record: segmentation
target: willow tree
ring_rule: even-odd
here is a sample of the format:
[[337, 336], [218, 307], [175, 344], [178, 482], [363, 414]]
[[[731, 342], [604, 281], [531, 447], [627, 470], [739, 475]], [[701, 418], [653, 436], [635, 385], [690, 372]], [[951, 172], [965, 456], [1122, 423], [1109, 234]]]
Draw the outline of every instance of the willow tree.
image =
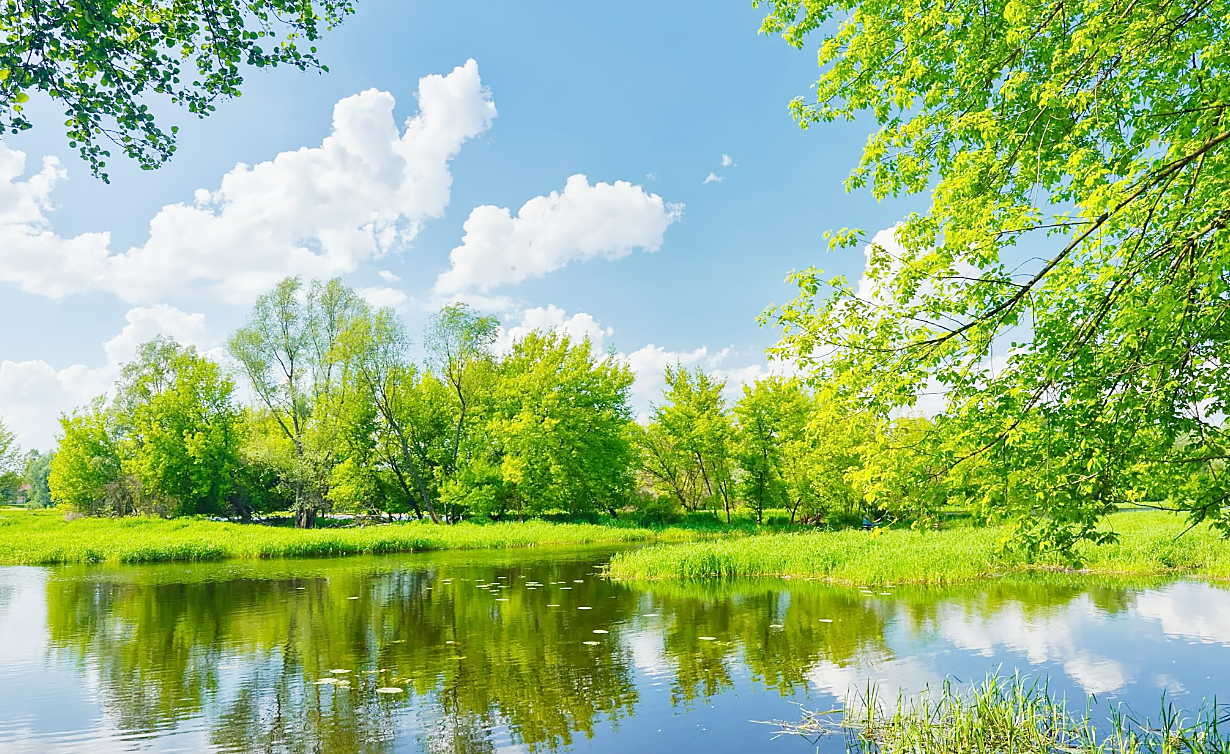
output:
[[313, 527], [317, 513], [325, 507], [329, 472], [336, 459], [341, 411], [339, 401], [344, 399], [342, 384], [346, 369], [338, 360], [336, 347], [350, 320], [362, 309], [362, 300], [337, 279], [326, 282], [314, 281], [306, 290], [300, 277], [288, 277], [256, 300], [247, 322], [228, 342], [228, 348], [264, 409], [294, 447], [294, 457], [283, 471], [294, 491], [297, 527]]
[[[846, 186], [871, 189], [876, 198], [930, 192], [931, 204], [870, 244], [865, 279], [857, 286], [840, 277], [825, 282], [816, 268], [793, 274], [800, 297], [766, 314], [786, 331], [777, 352], [795, 359], [856, 407], [890, 418], [926, 391], [943, 394], [940, 449], [950, 470], [976, 458], [994, 468], [983, 494], [1018, 521], [1023, 549], [1070, 551], [1080, 540], [1109, 540], [1099, 520], [1121, 503], [1136, 501], [1178, 510], [1230, 533], [1225, 474], [1230, 324], [1230, 4], [1223, 0], [1002, 0], [940, 4], [918, 0], [760, 0], [770, 10], [762, 29], [801, 49], [815, 38], [821, 72], [813, 98], [796, 98], [790, 108], [801, 126], [856, 118], [878, 124]], [[829, 236], [835, 249], [866, 243], [863, 232], [844, 229]]]
[[420, 502], [434, 523], [440, 521], [427, 486], [424, 471], [412, 448], [416, 443], [416, 410], [422, 401], [416, 401], [421, 375], [408, 354], [408, 342], [401, 322], [394, 309], [384, 308], [374, 311], [364, 305], [351, 320], [338, 345], [353, 373], [353, 379], [368, 404], [375, 410], [370, 432], [371, 440], [377, 446], [394, 447], [397, 451], [385, 455], [387, 464], [407, 498], [419, 500], [412, 505], [418, 512]]
[[34, 125], [24, 108], [32, 93], [43, 93], [65, 109], [67, 137], [96, 175], [107, 181], [108, 142], [117, 146], [144, 169], [157, 168], [175, 153], [177, 127], [160, 126], [150, 103], [162, 97], [201, 118], [211, 114], [219, 100], [240, 95], [245, 67], [263, 68], [284, 65], [324, 71], [312, 43], [354, 10], [352, 0], [179, 0], [175, 2], [99, 0], [7, 0], [0, 4], [0, 133], [26, 130]]

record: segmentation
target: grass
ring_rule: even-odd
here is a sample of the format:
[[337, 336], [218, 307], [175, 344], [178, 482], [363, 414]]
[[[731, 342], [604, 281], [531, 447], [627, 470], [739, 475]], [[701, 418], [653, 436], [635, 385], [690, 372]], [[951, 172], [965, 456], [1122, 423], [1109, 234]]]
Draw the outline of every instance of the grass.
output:
[[[616, 554], [610, 562], [609, 575], [623, 579], [691, 579], [767, 577], [818, 578], [840, 583], [867, 584], [940, 584], [975, 580], [1009, 572], [1060, 567], [1058, 562], [1021, 563], [1004, 559], [1002, 544], [1011, 534], [1011, 528], [962, 526], [940, 531], [882, 530], [765, 534], [738, 539], [655, 546]], [[1230, 578], [1230, 543], [1203, 526], [1180, 536], [1186, 525], [1181, 518], [1160, 512], [1137, 512], [1112, 515], [1106, 525], [1121, 537], [1116, 545], [1082, 548], [1083, 572], [1124, 575], [1194, 574], [1215, 578]]]
[[887, 709], [874, 687], [848, 701], [843, 709], [819, 713], [807, 713], [799, 723], [778, 723], [784, 733], [802, 735], [814, 743], [829, 733], [844, 734], [846, 751], [855, 754], [964, 754], [968, 752], [1003, 752], [1007, 754], [1227, 754], [1230, 750], [1230, 709], [1204, 704], [1190, 717], [1163, 700], [1158, 720], [1141, 719], [1125, 708], [1112, 708], [1104, 725], [1097, 725], [1089, 711], [1095, 706], [1092, 696], [1080, 716], [1069, 711], [1066, 700], [1053, 698], [1045, 687], [1018, 677], [1006, 678], [993, 675], [984, 682], [967, 690], [958, 690], [947, 682], [937, 697], [927, 693], [911, 698], [899, 696], [893, 708]]
[[53, 510], [27, 511], [0, 511], [0, 565], [44, 565], [48, 564], [189, 562], [234, 559], [314, 557], [459, 549], [477, 549], [683, 541], [713, 535], [706, 527], [674, 527], [652, 528], [536, 521], [483, 524], [465, 523], [449, 526], [415, 522], [346, 528], [308, 530], [185, 519], [173, 520], [140, 517], [120, 518], [80, 518], [66, 522], [62, 512]]

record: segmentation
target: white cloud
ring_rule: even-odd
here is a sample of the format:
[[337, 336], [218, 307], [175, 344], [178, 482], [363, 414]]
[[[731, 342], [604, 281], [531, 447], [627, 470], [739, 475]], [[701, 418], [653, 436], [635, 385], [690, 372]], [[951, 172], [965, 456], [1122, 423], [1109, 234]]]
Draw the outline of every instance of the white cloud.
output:
[[406, 294], [399, 290], [393, 288], [380, 286], [357, 289], [357, 293], [370, 305], [378, 308], [389, 307], [397, 309], [403, 306], [408, 300]]
[[1141, 617], [1158, 621], [1163, 632], [1169, 636], [1230, 646], [1230, 603], [1225, 590], [1211, 585], [1191, 582], [1181, 582], [1160, 589], [1143, 592], [1136, 600], [1136, 608]]
[[724, 176], [719, 176], [712, 172], [710, 172], [706, 178], [702, 181], [702, 185], [708, 184], [714, 182], [720, 182], [724, 180]]
[[589, 337], [592, 351], [597, 355], [605, 352], [605, 340], [615, 331], [609, 327], [603, 328], [589, 313], [579, 312], [568, 318], [566, 311], [552, 304], [545, 307], [538, 307], [521, 311], [519, 324], [502, 330], [495, 346], [497, 352], [504, 353], [511, 349], [512, 345], [531, 331], [558, 332], [568, 335], [574, 343]]
[[722, 154], [720, 163], [722, 167], [730, 167], [735, 166], [733, 159], [727, 154]]
[[109, 391], [125, 363], [132, 359], [139, 345], [161, 334], [169, 336], [184, 345], [191, 345], [215, 359], [223, 358], [222, 346], [206, 327], [204, 314], [189, 314], [171, 306], [159, 304], [148, 308], [134, 308], [126, 314], [127, 324], [120, 333], [102, 345], [106, 363], [95, 369], [79, 363], [59, 370], [45, 361], [0, 361], [0, 415], [17, 436], [23, 448], [50, 449], [54, 444], [54, 436], [59, 431], [58, 417]]
[[378, 274], [385, 282], [390, 284], [400, 282], [401, 278], [397, 275], [388, 270], [379, 270]]
[[88, 290], [108, 291], [127, 301], [140, 302], [195, 286], [231, 302], [248, 302], [287, 274], [326, 278], [355, 270], [362, 261], [379, 257], [413, 239], [424, 220], [442, 215], [448, 203], [452, 179], [447, 165], [465, 142], [488, 129], [497, 112], [479, 77], [477, 65], [472, 59], [446, 76], [432, 75], [419, 79], [419, 111], [400, 132], [393, 118], [394, 96], [374, 89], [340, 100], [333, 110], [333, 132], [318, 147], [280, 153], [273, 160], [250, 167], [241, 163], [223, 177], [217, 190], [197, 189], [194, 203], [167, 204], [151, 221], [147, 243], [113, 255], [108, 232], [62, 238], [54, 233], [49, 217], [52, 189], [66, 174], [55, 158], [44, 158], [40, 172], [21, 182], [26, 156], [0, 143], [0, 281], [16, 282], [23, 290], [55, 299]]
[[563, 191], [533, 198], [524, 204], [514, 218], [508, 209], [485, 205], [474, 208], [466, 222], [462, 244], [450, 252], [451, 268], [440, 275], [435, 284], [436, 295], [446, 299], [463, 297], [472, 292], [485, 293], [498, 286], [518, 284], [529, 278], [538, 278], [573, 261], [586, 261], [599, 257], [615, 260], [626, 256], [638, 247], [650, 253], [660, 248], [666, 228], [680, 217], [682, 206], [665, 203], [661, 197], [624, 181], [590, 185], [585, 175], [574, 175], [568, 179]]

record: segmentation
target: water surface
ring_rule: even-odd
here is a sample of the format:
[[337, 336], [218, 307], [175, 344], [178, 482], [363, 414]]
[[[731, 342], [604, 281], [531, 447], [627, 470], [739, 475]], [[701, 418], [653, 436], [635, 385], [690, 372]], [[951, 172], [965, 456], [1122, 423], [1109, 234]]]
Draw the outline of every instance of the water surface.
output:
[[124, 567], [0, 568], [0, 752], [217, 751], [221, 752], [756, 751], [809, 752], [813, 747], [800, 739], [772, 738], [773, 728], [750, 721], [798, 718], [799, 708], [827, 709], [870, 680], [883, 689], [917, 691], [949, 678], [976, 680], [997, 669], [1050, 678], [1051, 689], [1077, 699], [1096, 693], [1101, 704], [1126, 704], [1152, 715], [1162, 696], [1194, 709], [1204, 697], [1230, 697], [1230, 591], [1200, 582], [1112, 583], [1057, 577], [991, 582], [947, 589], [834, 587], [804, 580], [729, 584], [628, 584], [609, 581], [599, 573], [611, 551], [590, 549], [452, 553], [324, 560]]

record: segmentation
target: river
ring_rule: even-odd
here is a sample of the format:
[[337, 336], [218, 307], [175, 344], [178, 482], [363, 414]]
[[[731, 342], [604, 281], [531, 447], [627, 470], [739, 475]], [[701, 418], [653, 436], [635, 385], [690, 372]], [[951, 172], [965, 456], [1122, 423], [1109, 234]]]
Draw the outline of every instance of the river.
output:
[[1191, 709], [1217, 694], [1230, 698], [1230, 590], [1199, 581], [1115, 582], [1056, 575], [1009, 579], [947, 588], [833, 586], [800, 580], [696, 584], [611, 582], [600, 571], [612, 551], [529, 549], [333, 559], [120, 567], [0, 568], [0, 752], [524, 752], [810, 752], [813, 746], [755, 721], [798, 718], [802, 707], [827, 710], [854, 688], [915, 692], [951, 678], [977, 681], [996, 669], [1049, 679], [1051, 690], [1083, 703], [1086, 695], [1155, 715], [1162, 697]]

